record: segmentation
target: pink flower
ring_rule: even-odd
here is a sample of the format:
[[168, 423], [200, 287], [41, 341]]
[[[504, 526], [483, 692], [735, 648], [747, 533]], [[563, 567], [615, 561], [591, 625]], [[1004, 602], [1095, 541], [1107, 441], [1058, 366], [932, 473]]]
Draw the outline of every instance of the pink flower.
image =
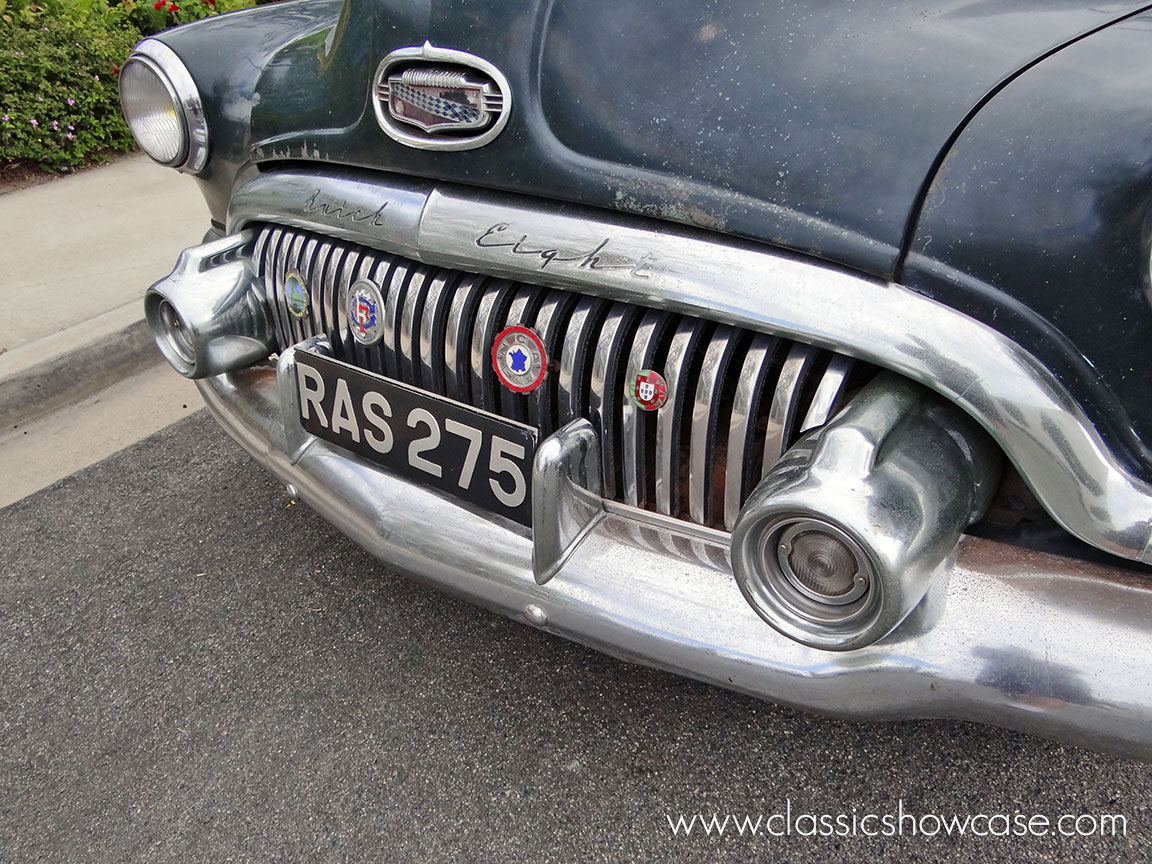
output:
[[75, 105], [75, 100], [69, 97], [66, 101], [69, 106], [71, 106]]
[[68, 125], [67, 128], [70, 131], [74, 131], [74, 126], [70, 125]]
[[98, 74], [95, 74], [94, 76], [94, 80], [98, 81], [96, 82], [100, 81], [100, 78]]
[[51, 123], [53, 130], [58, 131], [59, 128], [58, 123], [55, 119]]
[[38, 95], [37, 98], [36, 96], [38, 102], [44, 102], [43, 97]]
[[10, 118], [9, 115], [5, 114], [1, 115], [0, 116], [0, 121], [8, 122]]
[[66, 138], [69, 140], [74, 140], [75, 136], [72, 132], [68, 132], [67, 134], [66, 132]]
[[30, 121], [31, 126], [36, 127], [38, 127], [38, 121], [34, 118], [33, 117]]

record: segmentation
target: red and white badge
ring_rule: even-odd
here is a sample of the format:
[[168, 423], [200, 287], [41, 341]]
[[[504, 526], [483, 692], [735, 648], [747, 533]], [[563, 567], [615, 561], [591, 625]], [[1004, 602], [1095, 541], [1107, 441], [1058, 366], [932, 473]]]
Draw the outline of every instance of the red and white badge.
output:
[[545, 347], [539, 335], [530, 328], [520, 325], [514, 325], [506, 328], [497, 336], [492, 351], [492, 363], [497, 376], [504, 386], [517, 393], [526, 394], [538, 388], [545, 378], [547, 367], [547, 357]]
[[635, 376], [630, 389], [630, 395], [634, 404], [641, 409], [647, 411], [656, 411], [665, 404], [667, 396], [667, 385], [665, 379], [658, 373], [652, 370], [643, 370]]

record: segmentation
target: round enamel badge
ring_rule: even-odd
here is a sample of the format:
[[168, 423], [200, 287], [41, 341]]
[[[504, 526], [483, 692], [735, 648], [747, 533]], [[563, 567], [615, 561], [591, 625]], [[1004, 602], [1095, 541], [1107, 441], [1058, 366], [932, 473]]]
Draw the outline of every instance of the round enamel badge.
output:
[[379, 287], [369, 280], [361, 279], [354, 282], [349, 291], [347, 305], [349, 329], [355, 341], [366, 346], [372, 346], [378, 344], [383, 334], [383, 300]]
[[642, 370], [633, 380], [629, 394], [634, 404], [641, 409], [647, 411], [656, 411], [665, 404], [667, 396], [667, 385], [665, 379], [657, 372], [650, 370]]
[[287, 305], [291, 314], [298, 318], [303, 318], [307, 314], [309, 305], [309, 293], [300, 274], [295, 270], [289, 271], [285, 279], [284, 292]]
[[500, 382], [509, 389], [518, 393], [527, 393], [536, 389], [545, 380], [547, 357], [544, 345], [539, 335], [530, 328], [520, 325], [513, 325], [502, 331], [496, 338], [492, 351], [492, 363]]

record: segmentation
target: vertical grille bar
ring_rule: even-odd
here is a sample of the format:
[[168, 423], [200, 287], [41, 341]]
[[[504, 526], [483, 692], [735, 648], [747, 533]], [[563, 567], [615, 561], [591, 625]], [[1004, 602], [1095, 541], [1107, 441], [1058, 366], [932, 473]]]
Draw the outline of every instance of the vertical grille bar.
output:
[[301, 271], [309, 293], [309, 301], [307, 313], [300, 323], [305, 338], [324, 332], [320, 318], [320, 311], [322, 307], [320, 276], [317, 259], [319, 243], [316, 237], [309, 237], [304, 244], [301, 259]]
[[397, 260], [396, 265], [391, 269], [385, 298], [384, 329], [381, 344], [386, 344], [384, 362], [385, 374], [393, 378], [400, 378], [400, 349], [399, 338], [402, 310], [413, 266], [410, 262]]
[[[534, 328], [544, 343], [550, 368], [558, 365], [557, 358], [562, 354], [562, 344], [569, 313], [577, 297], [567, 292], [549, 291], [536, 316]], [[555, 369], [549, 368], [547, 376], [543, 384], [528, 396], [528, 415], [527, 422], [540, 430], [541, 439], [547, 437], [557, 428], [557, 395], [558, 387]]]
[[498, 383], [491, 365], [492, 345], [496, 336], [503, 327], [502, 323], [513, 291], [512, 283], [505, 280], [497, 280], [488, 285], [480, 301], [473, 330], [470, 354], [472, 374], [471, 382], [472, 404], [485, 410], [495, 412], [497, 408], [497, 391]]
[[[304, 241], [304, 235], [298, 234], [291, 238], [284, 251], [286, 264], [292, 261], [292, 268], [302, 275], [302, 252]], [[289, 327], [293, 342], [303, 341], [306, 337], [301, 318], [289, 312]]]
[[681, 494], [682, 436], [686, 419], [690, 420], [694, 388], [690, 387], [689, 370], [694, 356], [705, 335], [708, 325], [696, 319], [682, 319], [670, 343], [663, 373], [670, 387], [666, 403], [657, 413], [656, 458], [656, 509], [666, 515], [677, 515], [682, 509]]
[[439, 271], [431, 281], [420, 322], [419, 337], [420, 379], [426, 389], [439, 395], [445, 395], [445, 334], [447, 317], [459, 275], [448, 271]]
[[605, 497], [616, 498], [619, 493], [620, 436], [619, 431], [622, 390], [622, 359], [632, 326], [639, 313], [638, 308], [617, 302], [609, 312], [604, 322], [594, 354], [589, 405], [591, 420], [600, 435], [602, 454], [603, 487]]
[[429, 273], [426, 267], [421, 266], [416, 269], [409, 283], [402, 310], [399, 345], [400, 349], [400, 379], [418, 387], [422, 386], [418, 359], [419, 323], [427, 295], [430, 281]]
[[716, 490], [722, 485], [714, 473], [719, 461], [717, 457], [717, 432], [724, 379], [736, 345], [736, 333], [732, 327], [724, 325], [716, 329], [707, 347], [693, 405], [690, 449], [689, 494], [689, 512], [691, 520], [700, 524], [709, 524], [715, 517]]
[[834, 354], [831, 358], [798, 431], [801, 434], [828, 422], [841, 405], [849, 380], [850, 374], [855, 364], [854, 359], [844, 355]]
[[446, 396], [464, 403], [472, 402], [470, 382], [470, 351], [472, 323], [486, 282], [485, 277], [474, 275], [464, 275], [456, 289], [449, 312], [446, 326], [444, 355]]
[[602, 316], [609, 306], [606, 302], [594, 297], [580, 297], [570, 319], [561, 355], [558, 389], [558, 424], [562, 427], [573, 420], [586, 416], [589, 396], [589, 377], [585, 374], [592, 351], [593, 340], [599, 333]]
[[648, 486], [653, 472], [649, 471], [648, 464], [652, 455], [648, 442], [656, 424], [655, 417], [635, 404], [628, 390], [639, 373], [655, 365], [660, 341], [670, 320], [668, 314], [655, 310], [647, 310], [636, 331], [627, 363], [623, 386], [621, 434], [622, 442], [622, 468], [623, 494], [625, 502], [633, 506], [645, 507], [649, 503]]
[[[532, 326], [543, 295], [542, 290], [533, 286], [520, 285], [513, 297], [504, 323], [505, 327], [516, 325]], [[528, 396], [514, 392], [502, 385], [498, 390], [499, 413], [503, 416], [521, 422], [526, 422], [528, 411]]]
[[793, 343], [790, 352], [785, 360], [774, 392], [765, 434], [763, 454], [763, 474], [769, 470], [788, 448], [800, 402], [803, 387], [812, 372], [818, 352], [814, 347], [801, 343]]
[[330, 258], [334, 250], [332, 242], [321, 242], [317, 248], [315, 260], [313, 266], [313, 275], [310, 283], [313, 293], [312, 305], [313, 311], [313, 336], [330, 332], [332, 328], [330, 324], [326, 277]]
[[274, 300], [274, 309], [276, 313], [276, 324], [283, 345], [289, 345], [294, 344], [288, 320], [290, 316], [287, 310], [283, 292], [287, 266], [287, 247], [290, 243], [290, 239], [283, 230], [277, 229], [273, 233], [269, 246], [269, 253], [273, 276], [270, 287]]
[[734, 524], [744, 500], [751, 491], [757, 410], [769, 385], [768, 377], [779, 340], [764, 334], [757, 334], [747, 352], [744, 363], [738, 378], [729, 431], [724, 489], [724, 527], [730, 530]]
[[328, 332], [337, 357], [347, 356], [348, 325], [347, 318], [346, 299], [342, 291], [342, 283], [340, 277], [346, 257], [352, 254], [340, 246], [335, 246], [327, 262], [324, 279], [324, 294], [327, 308]]

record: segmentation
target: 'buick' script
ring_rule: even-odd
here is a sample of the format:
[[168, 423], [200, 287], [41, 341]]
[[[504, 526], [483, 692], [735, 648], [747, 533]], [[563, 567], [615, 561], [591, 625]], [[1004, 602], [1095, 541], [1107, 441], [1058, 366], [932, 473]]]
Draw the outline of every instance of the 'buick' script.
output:
[[540, 271], [551, 265], [563, 263], [573, 265], [578, 269], [597, 270], [628, 270], [627, 275], [636, 278], [649, 278], [653, 256], [649, 252], [638, 259], [624, 255], [610, 254], [605, 251], [612, 238], [606, 238], [590, 249], [583, 251], [566, 250], [555, 247], [533, 248], [536, 244], [530, 242], [528, 234], [515, 235], [508, 223], [496, 223], [475, 239], [474, 244], [480, 248], [507, 248], [511, 254], [540, 258]]

